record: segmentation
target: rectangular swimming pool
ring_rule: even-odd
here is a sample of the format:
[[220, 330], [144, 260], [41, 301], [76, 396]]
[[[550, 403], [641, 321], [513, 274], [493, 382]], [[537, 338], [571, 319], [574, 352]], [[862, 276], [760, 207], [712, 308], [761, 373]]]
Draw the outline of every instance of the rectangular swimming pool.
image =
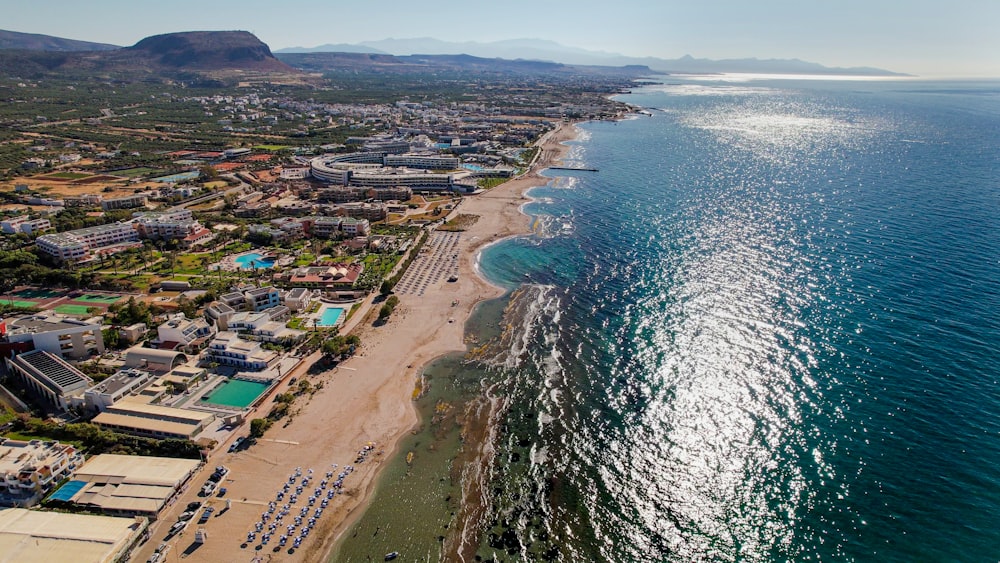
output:
[[244, 408], [250, 405], [271, 386], [267, 383], [237, 379], [230, 379], [216, 389], [209, 395], [201, 398], [201, 402], [212, 404]]
[[323, 311], [319, 320], [316, 324], [317, 327], [332, 327], [336, 326], [345, 309], [334, 307], [327, 307]]

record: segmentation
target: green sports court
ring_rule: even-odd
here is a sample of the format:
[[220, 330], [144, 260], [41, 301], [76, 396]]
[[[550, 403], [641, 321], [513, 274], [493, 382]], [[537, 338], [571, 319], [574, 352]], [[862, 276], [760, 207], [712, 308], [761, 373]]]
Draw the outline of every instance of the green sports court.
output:
[[88, 310], [92, 307], [85, 305], [62, 304], [55, 307], [54, 311], [58, 313], [76, 316], [89, 315]]
[[72, 301], [90, 303], [110, 304], [118, 301], [121, 297], [121, 295], [93, 294], [89, 294], [70, 298]]

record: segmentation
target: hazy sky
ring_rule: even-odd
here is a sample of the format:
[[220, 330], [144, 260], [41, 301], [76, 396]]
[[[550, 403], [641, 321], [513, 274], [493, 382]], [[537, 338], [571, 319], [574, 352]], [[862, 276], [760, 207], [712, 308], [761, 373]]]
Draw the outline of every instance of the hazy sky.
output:
[[927, 76], [1000, 76], [1000, 0], [516, 0], [440, 2], [405, 0], [197, 0], [150, 1], [146, 0], [6, 0], [0, 28], [129, 46], [145, 36], [176, 31], [241, 29], [251, 31], [273, 49], [396, 38], [429, 37], [454, 41], [488, 41], [519, 38], [549, 39], [570, 46], [638, 56], [677, 57], [687, 54], [701, 58], [798, 58], [831, 66], [872, 66]]

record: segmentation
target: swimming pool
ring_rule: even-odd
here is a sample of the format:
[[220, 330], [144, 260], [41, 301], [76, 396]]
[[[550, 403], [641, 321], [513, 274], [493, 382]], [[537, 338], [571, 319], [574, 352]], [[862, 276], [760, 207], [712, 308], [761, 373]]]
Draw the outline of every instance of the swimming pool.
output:
[[316, 325], [318, 327], [331, 327], [336, 326], [338, 321], [342, 315], [344, 310], [342, 308], [332, 307], [327, 307], [322, 313], [320, 318]]
[[88, 483], [86, 481], [72, 480], [67, 482], [53, 493], [48, 499], [66, 502], [69, 502], [76, 493], [85, 488]]
[[209, 395], [201, 398], [201, 402], [213, 404], [244, 408], [250, 405], [261, 395], [267, 390], [270, 385], [268, 383], [238, 379], [230, 379], [217, 388]]
[[253, 269], [255, 267], [259, 269], [264, 269], [273, 267], [274, 263], [274, 257], [262, 257], [263, 255], [259, 253], [249, 253], [235, 258], [235, 261], [239, 268], [245, 270]]

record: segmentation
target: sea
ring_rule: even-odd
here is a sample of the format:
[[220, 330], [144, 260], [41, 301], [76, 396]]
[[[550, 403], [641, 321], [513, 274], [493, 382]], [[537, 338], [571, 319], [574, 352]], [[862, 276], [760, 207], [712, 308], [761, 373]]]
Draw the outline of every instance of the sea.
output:
[[999, 561], [1000, 552], [1000, 82], [786, 78], [721, 75], [655, 78], [616, 98], [643, 110], [625, 121], [584, 122], [564, 164], [598, 171], [549, 171], [550, 183], [533, 189], [524, 210], [534, 234], [489, 246], [480, 254], [480, 273], [510, 291], [504, 298], [483, 304], [467, 324], [468, 353], [440, 359], [424, 369], [425, 393], [416, 401], [423, 419], [386, 467], [371, 505], [337, 546], [332, 561], [378, 561], [395, 550], [401, 561]]

